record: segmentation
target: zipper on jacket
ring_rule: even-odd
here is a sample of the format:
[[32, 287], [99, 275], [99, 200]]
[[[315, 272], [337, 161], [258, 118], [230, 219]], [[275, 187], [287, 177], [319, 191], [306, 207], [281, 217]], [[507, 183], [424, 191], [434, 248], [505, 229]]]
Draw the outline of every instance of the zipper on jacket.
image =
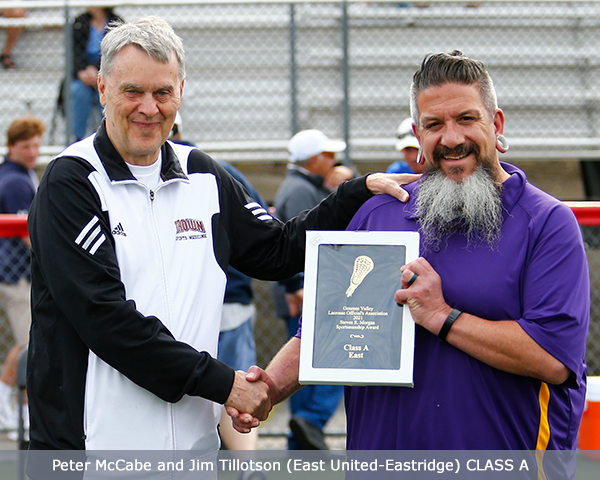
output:
[[[160, 258], [159, 262], [161, 271], [163, 289], [166, 302], [166, 317], [162, 319], [166, 327], [170, 329], [171, 319], [171, 308], [168, 301], [169, 297], [167, 289], [167, 282], [165, 270], [165, 263], [162, 254], [161, 244], [158, 225], [156, 217], [155, 207], [152, 205], [155, 197], [155, 191], [151, 189], [149, 191], [149, 198], [151, 203], [150, 208], [150, 212], [152, 219], [152, 224]], [[176, 434], [174, 405], [168, 402], [167, 406], [170, 419], [171, 429], [171, 436], [170, 440], [172, 448], [175, 450], [177, 445], [175, 436]], [[164, 183], [162, 183], [156, 188], [161, 188]]]

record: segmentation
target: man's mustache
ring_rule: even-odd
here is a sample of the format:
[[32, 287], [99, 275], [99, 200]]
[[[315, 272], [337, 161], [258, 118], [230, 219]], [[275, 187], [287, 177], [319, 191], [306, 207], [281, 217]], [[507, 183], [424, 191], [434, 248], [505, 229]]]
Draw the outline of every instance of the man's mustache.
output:
[[442, 146], [435, 149], [433, 153], [433, 158], [435, 162], [439, 162], [445, 157], [462, 157], [468, 155], [472, 153], [477, 157], [479, 156], [479, 148], [474, 144], [461, 144], [453, 148]]

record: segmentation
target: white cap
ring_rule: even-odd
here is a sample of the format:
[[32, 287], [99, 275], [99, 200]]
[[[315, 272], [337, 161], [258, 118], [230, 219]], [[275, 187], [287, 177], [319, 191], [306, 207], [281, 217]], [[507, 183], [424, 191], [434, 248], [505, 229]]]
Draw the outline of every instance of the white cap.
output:
[[171, 131], [169, 135], [169, 139], [173, 138], [176, 134], [181, 134], [182, 132], [182, 119], [178, 110]]
[[178, 110], [174, 121], [174, 125], [178, 125], [177, 126], [180, 130], [182, 126], [182, 119], [180, 114]]
[[400, 151], [408, 147], [421, 148], [417, 139], [414, 135], [413, 128], [413, 122], [411, 116], [402, 121], [398, 127], [397, 131], [398, 141], [396, 144], [396, 150]]
[[301, 162], [309, 159], [324, 152], [331, 152], [335, 153], [344, 151], [346, 148], [346, 142], [339, 140], [330, 140], [325, 134], [318, 130], [314, 129], [304, 130], [299, 132], [291, 138], [288, 144], [288, 150], [290, 153], [290, 163]]

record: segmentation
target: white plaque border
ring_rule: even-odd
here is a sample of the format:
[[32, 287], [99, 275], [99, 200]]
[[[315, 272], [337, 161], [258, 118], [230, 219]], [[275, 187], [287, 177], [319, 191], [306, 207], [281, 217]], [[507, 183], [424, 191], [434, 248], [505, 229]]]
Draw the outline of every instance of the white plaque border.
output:
[[308, 231], [306, 247], [301, 346], [300, 350], [299, 379], [301, 384], [379, 385], [404, 386], [413, 387], [414, 351], [415, 325], [408, 305], [403, 310], [401, 343], [400, 347], [401, 359], [399, 369], [359, 369], [337, 368], [313, 368], [312, 363], [314, 343], [317, 288], [317, 271], [319, 246], [323, 244], [349, 245], [353, 244], [364, 245], [404, 245], [406, 249], [406, 264], [419, 257], [419, 232], [365, 231]]

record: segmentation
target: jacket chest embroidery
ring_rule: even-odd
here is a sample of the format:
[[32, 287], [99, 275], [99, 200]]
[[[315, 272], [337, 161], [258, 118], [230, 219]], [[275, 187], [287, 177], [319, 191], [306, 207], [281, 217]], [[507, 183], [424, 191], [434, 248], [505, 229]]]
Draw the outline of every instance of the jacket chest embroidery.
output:
[[179, 219], [174, 222], [176, 229], [176, 241], [181, 241], [203, 239], [207, 237], [205, 228], [202, 220], [194, 219], [186, 218], [188, 219]]
[[117, 236], [118, 235], [126, 237], [127, 235], [120, 221], [115, 228], [111, 232], [113, 236]]

